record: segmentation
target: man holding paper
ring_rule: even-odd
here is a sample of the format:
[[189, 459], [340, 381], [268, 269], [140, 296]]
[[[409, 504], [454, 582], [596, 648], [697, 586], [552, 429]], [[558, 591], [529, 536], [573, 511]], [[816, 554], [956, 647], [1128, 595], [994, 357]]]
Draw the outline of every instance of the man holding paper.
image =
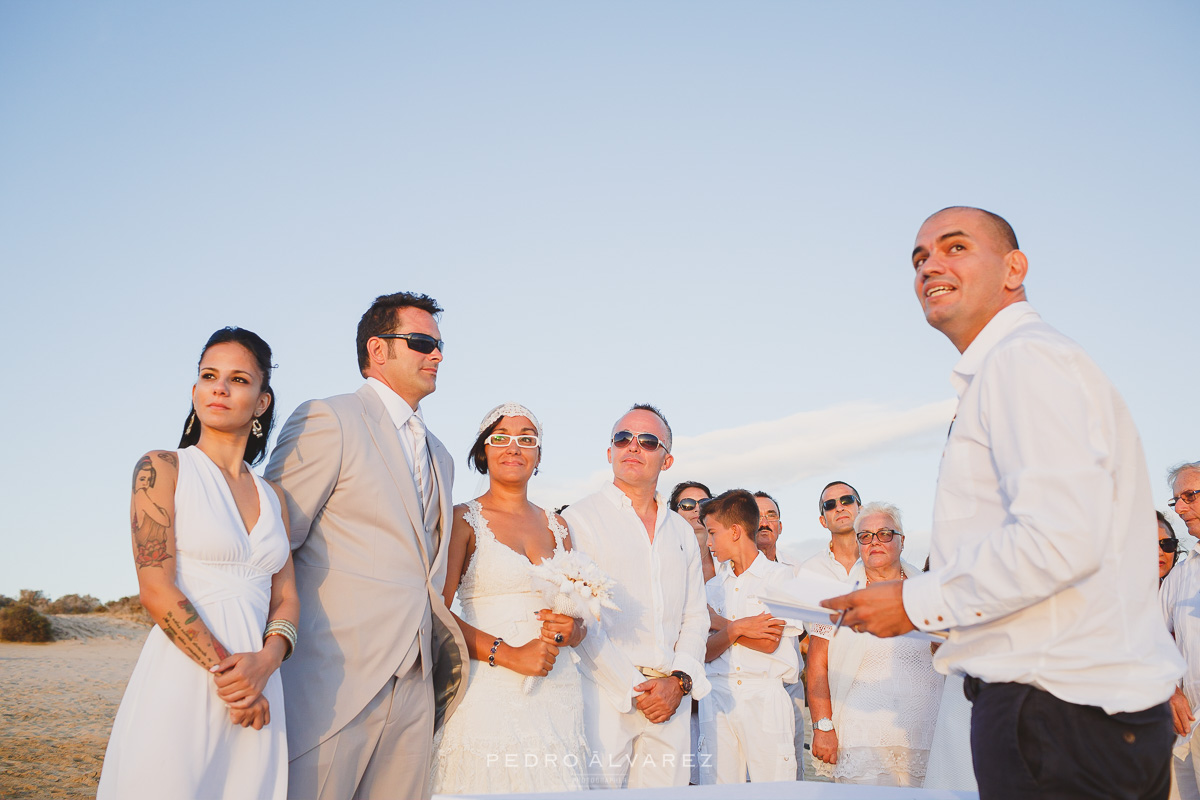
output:
[[981, 799], [1021, 797], [1167, 798], [1172, 724], [1167, 702], [1184, 667], [1157, 610], [1153, 501], [1140, 440], [1124, 401], [1082, 348], [1042, 321], [1024, 297], [1028, 262], [1006, 220], [978, 208], [951, 207], [928, 217], [918, 233], [912, 255], [916, 292], [928, 322], [947, 336], [962, 355], [951, 377], [960, 400], [942, 457], [934, 509], [930, 573], [879, 583], [823, 602], [828, 609], [846, 610], [845, 625], [883, 637], [914, 630], [950, 630], [949, 638], [934, 657], [939, 672], [964, 674], [967, 694], [973, 701], [971, 741]]

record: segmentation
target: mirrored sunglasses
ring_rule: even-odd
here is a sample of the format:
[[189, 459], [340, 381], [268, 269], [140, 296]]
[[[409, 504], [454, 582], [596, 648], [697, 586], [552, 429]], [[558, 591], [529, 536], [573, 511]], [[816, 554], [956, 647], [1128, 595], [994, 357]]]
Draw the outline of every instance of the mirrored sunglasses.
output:
[[847, 506], [858, 503], [858, 498], [854, 495], [851, 494], [847, 495], [843, 495], [835, 499], [824, 500], [821, 504], [822, 509], [827, 512], [833, 510], [839, 502], [842, 506]]
[[626, 430], [615, 433], [610, 442], [619, 449], [627, 448], [636, 438], [639, 448], [648, 452], [655, 452], [660, 446], [667, 450], [666, 446], [656, 435], [649, 433], [636, 433]]

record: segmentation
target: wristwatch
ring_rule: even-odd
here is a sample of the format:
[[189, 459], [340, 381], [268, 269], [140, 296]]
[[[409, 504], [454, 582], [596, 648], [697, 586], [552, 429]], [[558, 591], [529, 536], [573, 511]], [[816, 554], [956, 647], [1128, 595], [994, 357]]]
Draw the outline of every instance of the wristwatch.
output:
[[677, 670], [670, 673], [671, 676], [677, 679], [684, 695], [691, 694], [693, 683], [691, 678], [687, 673]]
[[824, 732], [830, 732], [834, 730], [834, 726], [832, 720], [829, 718], [823, 718], [816, 721], [814, 724], [816, 730]]

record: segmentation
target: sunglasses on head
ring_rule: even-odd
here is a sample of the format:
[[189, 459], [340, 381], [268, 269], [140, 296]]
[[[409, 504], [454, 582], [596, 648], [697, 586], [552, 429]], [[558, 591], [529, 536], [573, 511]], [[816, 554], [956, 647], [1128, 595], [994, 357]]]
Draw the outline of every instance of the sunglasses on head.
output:
[[409, 349], [422, 354], [431, 354], [435, 348], [444, 353], [444, 341], [422, 333], [392, 333], [390, 334], [378, 334], [376, 338], [385, 339], [400, 339], [405, 340]]
[[1162, 538], [1157, 541], [1162, 552], [1170, 554], [1177, 551], [1179, 543], [1179, 539], [1175, 537], [1168, 538]]
[[627, 448], [636, 438], [639, 448], [648, 452], [655, 452], [660, 446], [667, 451], [666, 445], [656, 435], [649, 433], [635, 433], [624, 429], [614, 434], [611, 440], [612, 444], [619, 449]]
[[851, 494], [849, 495], [843, 495], [835, 499], [829, 499], [822, 502], [821, 505], [822, 509], [827, 512], [833, 510], [839, 502], [844, 506], [848, 506], [853, 504], [858, 503], [858, 498]]

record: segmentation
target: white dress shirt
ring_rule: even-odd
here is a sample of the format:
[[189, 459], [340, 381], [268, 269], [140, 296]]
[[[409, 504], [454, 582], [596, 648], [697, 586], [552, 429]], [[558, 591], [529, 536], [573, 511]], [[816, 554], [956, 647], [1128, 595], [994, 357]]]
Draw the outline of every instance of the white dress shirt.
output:
[[1175, 642], [1186, 663], [1181, 687], [1192, 709], [1200, 708], [1200, 559], [1187, 559], [1178, 563], [1163, 582], [1160, 593], [1160, 600], [1168, 631], [1174, 636]]
[[[722, 562], [714, 577], [706, 583], [707, 602], [721, 617], [731, 620], [753, 617], [768, 610], [759, 598], [760, 593], [769, 588], [782, 592], [782, 588], [795, 577], [791, 566], [770, 561], [760, 552], [741, 575], [735, 575], [731, 561]], [[798, 656], [794, 637], [800, 632], [797, 628], [787, 628], [782, 641], [774, 653], [765, 653], [734, 643], [716, 658], [706, 664], [706, 671], [715, 691], [719, 686], [729, 690], [731, 683], [743, 678], [772, 679], [791, 684], [798, 680], [799, 674]]]
[[[585, 646], [600, 648], [604, 637], [635, 667], [646, 667], [668, 674], [679, 669], [693, 678], [693, 698], [703, 698], [709, 689], [703, 665], [709, 624], [698, 545], [692, 526], [669, 507], [660, 495], [656, 496], [657, 510], [653, 543], [627, 496], [614, 484], [607, 484], [603, 489], [566, 508], [563, 513], [570, 526], [573, 544], [593, 559], [614, 582], [613, 598], [620, 611], [604, 609], [600, 636], [585, 638]], [[629, 695], [617, 710], [628, 710], [632, 687], [643, 678], [630, 683]]]
[[963, 353], [951, 377], [960, 401], [941, 461], [933, 518], [930, 573], [911, 576], [903, 585], [903, 602], [909, 618], [922, 630], [952, 630], [934, 658], [939, 672], [971, 675], [988, 682], [1026, 682], [1070, 703], [1102, 707], [1107, 713], [1140, 711], [1168, 700], [1184, 666], [1165, 629], [1158, 606], [1153, 499], [1139, 436], [1122, 398], [1081, 347], [1046, 324], [1027, 302], [1001, 309]]
[[849, 572], [834, 555], [831, 542], [825, 550], [807, 559], [800, 564], [797, 572], [805, 570], [813, 571], [827, 575], [839, 581], [846, 582], [849, 577]]

